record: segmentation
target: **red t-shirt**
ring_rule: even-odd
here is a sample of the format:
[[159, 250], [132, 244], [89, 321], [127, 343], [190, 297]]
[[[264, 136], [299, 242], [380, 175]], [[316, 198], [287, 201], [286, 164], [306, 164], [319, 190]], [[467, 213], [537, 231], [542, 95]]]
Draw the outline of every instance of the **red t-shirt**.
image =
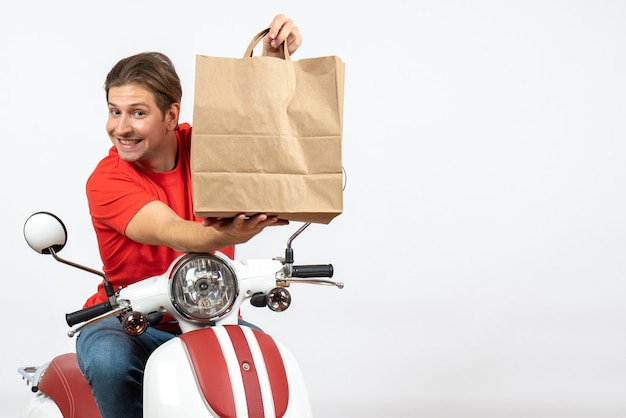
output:
[[[168, 247], [149, 245], [138, 243], [125, 236], [125, 229], [132, 218], [141, 208], [151, 201], [159, 200], [170, 206], [182, 219], [202, 221], [193, 214], [190, 161], [191, 126], [185, 123], [179, 125], [176, 132], [178, 143], [178, 152], [176, 168], [168, 172], [152, 172], [120, 159], [114, 146], [110, 150], [108, 156], [101, 160], [87, 181], [86, 190], [92, 221], [96, 234], [104, 272], [115, 289], [165, 272], [173, 260], [182, 254]], [[102, 282], [98, 287], [98, 292], [87, 300], [85, 307], [107, 301]], [[234, 246], [221, 250], [232, 259], [234, 255]]]

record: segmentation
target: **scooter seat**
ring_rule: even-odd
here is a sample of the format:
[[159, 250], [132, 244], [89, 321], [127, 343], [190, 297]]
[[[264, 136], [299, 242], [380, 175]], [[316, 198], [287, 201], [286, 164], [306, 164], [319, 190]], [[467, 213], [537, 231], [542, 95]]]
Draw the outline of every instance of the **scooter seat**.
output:
[[59, 408], [64, 418], [99, 418], [100, 414], [97, 407], [89, 385], [86, 379], [82, 374], [78, 365], [75, 353], [67, 353], [55, 357], [49, 364], [44, 373], [38, 386], [40, 390], [54, 400], [56, 404]]

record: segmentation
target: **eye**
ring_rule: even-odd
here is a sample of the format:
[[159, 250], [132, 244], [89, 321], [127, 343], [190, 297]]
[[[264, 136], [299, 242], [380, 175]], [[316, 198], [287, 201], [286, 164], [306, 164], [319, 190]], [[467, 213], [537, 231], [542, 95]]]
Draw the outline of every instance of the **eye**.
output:
[[110, 114], [114, 116], [116, 116], [120, 115], [120, 111], [116, 109], [112, 109], [114, 108], [110, 109], [109, 110]]
[[145, 112], [140, 110], [137, 110], [133, 113], [135, 117], [141, 117], [145, 116]]

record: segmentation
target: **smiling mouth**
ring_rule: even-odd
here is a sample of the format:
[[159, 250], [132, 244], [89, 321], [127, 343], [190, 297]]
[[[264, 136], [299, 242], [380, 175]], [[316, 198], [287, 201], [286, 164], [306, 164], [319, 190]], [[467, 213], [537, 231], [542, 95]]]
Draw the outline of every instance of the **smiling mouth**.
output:
[[142, 139], [131, 140], [133, 139], [126, 139], [118, 138], [119, 142], [123, 145], [135, 145], [142, 141], [140, 140]]

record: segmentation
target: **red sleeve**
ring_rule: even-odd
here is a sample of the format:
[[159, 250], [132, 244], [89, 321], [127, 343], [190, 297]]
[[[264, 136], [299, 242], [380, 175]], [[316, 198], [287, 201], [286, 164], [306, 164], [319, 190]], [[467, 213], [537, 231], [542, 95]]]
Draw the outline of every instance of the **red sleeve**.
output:
[[146, 204], [157, 199], [158, 191], [149, 192], [151, 185], [130, 170], [110, 170], [108, 166], [118, 163], [114, 158], [107, 158], [100, 163], [88, 180], [86, 190], [91, 215], [94, 221], [110, 227], [123, 235], [128, 224], [134, 215]]

